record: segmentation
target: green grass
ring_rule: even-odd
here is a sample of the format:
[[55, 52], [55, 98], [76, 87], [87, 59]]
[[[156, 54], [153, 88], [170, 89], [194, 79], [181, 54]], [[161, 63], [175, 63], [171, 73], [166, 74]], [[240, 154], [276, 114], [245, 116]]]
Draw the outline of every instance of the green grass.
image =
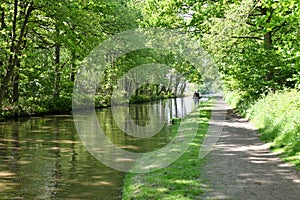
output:
[[297, 168], [300, 169], [300, 92], [293, 90], [289, 91], [279, 92], [275, 94], [271, 94], [261, 99], [249, 109], [247, 115], [259, 130], [260, 134], [260, 139], [265, 142], [273, 143], [271, 147], [274, 151], [281, 153], [281, 157], [285, 160], [296, 165]]
[[[123, 190], [123, 200], [138, 199], [144, 200], [149, 199], [153, 200], [158, 199], [178, 200], [197, 199], [202, 192], [201, 182], [199, 178], [201, 173], [201, 167], [205, 159], [199, 159], [198, 157], [199, 149], [208, 128], [208, 122], [210, 119], [210, 112], [211, 102], [202, 103], [200, 114], [200, 118], [199, 127], [195, 138], [187, 151], [177, 160], [167, 167], [153, 172], [140, 174], [130, 173], [126, 174]], [[176, 134], [179, 126], [178, 119], [173, 126], [173, 133]]]
[[[260, 99], [253, 103], [249, 104], [247, 108], [242, 108], [245, 110], [236, 109], [239, 111], [252, 121], [251, 122], [259, 129], [260, 139], [264, 142], [271, 143], [271, 149], [275, 152], [280, 153], [282, 159], [293, 164], [300, 170], [300, 92], [295, 90], [291, 90], [289, 91], [281, 91], [274, 94], [271, 93], [266, 96], [261, 97]], [[241, 96], [233, 92], [226, 94], [226, 99], [232, 107], [237, 107], [237, 102], [241, 101]]]

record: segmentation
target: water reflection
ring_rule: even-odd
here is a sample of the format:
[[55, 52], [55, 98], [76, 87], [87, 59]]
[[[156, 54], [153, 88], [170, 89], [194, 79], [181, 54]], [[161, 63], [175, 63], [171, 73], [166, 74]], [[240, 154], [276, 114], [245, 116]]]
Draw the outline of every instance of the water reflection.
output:
[[42, 118], [32, 118], [24, 120], [12, 121], [0, 124], [0, 183], [1, 199], [55, 199], [59, 198], [74, 199], [95, 199], [95, 197], [102, 199], [118, 199], [120, 194], [122, 184], [123, 174], [112, 170], [104, 166], [92, 157], [81, 144], [75, 131], [73, 122], [71, 116], [54, 116]]
[[[75, 129], [72, 116], [69, 115], [61, 116], [36, 117], [14, 120], [0, 123], [0, 199], [55, 199], [59, 198], [66, 199], [120, 199], [124, 174], [105, 166], [88, 153], [84, 146], [81, 143]], [[97, 112], [98, 119], [108, 138], [115, 144], [124, 149], [134, 152], [143, 152], [152, 151], [165, 145], [170, 139], [171, 127], [170, 122], [171, 118], [177, 117], [181, 117], [192, 111], [195, 105], [192, 98], [179, 98], [177, 99], [164, 100], [145, 104], [131, 105], [127, 110], [132, 121], [140, 126], [146, 126], [151, 124], [150, 115], [150, 108], [154, 109], [155, 116], [158, 121], [166, 120], [167, 123], [158, 134], [151, 138], [141, 139], [125, 134], [118, 126], [110, 108], [103, 109]]]

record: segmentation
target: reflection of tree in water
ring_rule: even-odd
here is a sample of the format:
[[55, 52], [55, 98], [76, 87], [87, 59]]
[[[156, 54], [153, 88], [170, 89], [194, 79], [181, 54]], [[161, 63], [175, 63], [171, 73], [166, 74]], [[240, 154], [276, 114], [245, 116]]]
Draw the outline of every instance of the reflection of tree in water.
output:
[[104, 199], [111, 196], [117, 198], [120, 194], [120, 187], [122, 183], [123, 174], [109, 168], [91, 156], [89, 152], [83, 147], [77, 136], [73, 120], [71, 116], [64, 117], [50, 117], [34, 118], [26, 120], [4, 122], [0, 126], [0, 192], [1, 194], [0, 199], [66, 199]]
[[184, 100], [184, 98], [174, 98], [173, 100], [168, 103], [169, 117], [169, 119], [176, 118], [181, 118], [185, 116], [187, 114], [186, 107]]
[[[97, 198], [104, 199], [109, 196], [116, 197], [120, 195], [120, 185], [122, 185], [122, 173], [117, 172], [101, 164], [98, 160], [94, 159], [86, 149], [82, 146], [75, 129], [72, 116], [59, 117], [52, 117], [30, 118], [24, 120], [4, 122], [0, 125], [0, 183], [1, 197], [5, 199], [14, 199], [22, 197], [28, 199], [55, 199], [59, 198], [80, 199], [93, 199]], [[177, 103], [172, 98], [145, 104], [130, 105], [130, 107], [124, 107], [119, 109], [116, 116], [112, 115], [111, 108], [102, 109], [96, 112], [101, 127], [105, 133], [108, 139], [118, 146], [132, 152], [147, 152], [156, 150], [166, 145], [169, 141], [171, 137], [172, 126], [167, 124], [161, 131], [151, 138], [142, 138], [134, 137], [123, 132], [117, 125], [115, 121], [120, 120], [127, 125], [124, 113], [128, 113], [134, 125], [135, 123], [140, 126], [147, 126], [152, 123], [150, 117], [159, 121], [168, 120], [164, 116], [172, 118], [176, 116], [181, 117], [185, 110], [190, 110], [186, 105], [194, 104], [185, 99], [177, 98]]]
[[150, 124], [151, 120], [150, 116], [150, 112], [149, 110], [151, 105], [136, 105], [134, 106], [130, 106], [129, 109], [129, 113], [131, 118], [135, 123], [136, 124], [140, 126], [146, 126]]

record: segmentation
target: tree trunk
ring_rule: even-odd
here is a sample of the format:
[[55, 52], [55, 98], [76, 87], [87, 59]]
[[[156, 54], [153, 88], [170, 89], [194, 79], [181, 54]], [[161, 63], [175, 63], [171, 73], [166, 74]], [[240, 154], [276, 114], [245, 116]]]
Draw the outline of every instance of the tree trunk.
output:
[[19, 79], [20, 75], [19, 77], [20, 60], [18, 60], [17, 63], [17, 68], [14, 73], [12, 77], [12, 102], [14, 103], [18, 102], [19, 98]]
[[186, 88], [186, 82], [184, 82], [181, 87], [180, 90], [180, 96], [183, 96], [184, 92]]
[[[267, 50], [271, 50], [272, 48], [272, 30], [267, 32], [264, 35], [264, 48]], [[268, 19], [265, 21], [268, 23], [270, 23], [272, 18], [272, 14], [273, 12], [271, 7], [269, 11], [268, 8], [262, 8], [261, 11], [261, 15], [263, 16], [267, 16], [268, 12], [270, 12]]]
[[16, 31], [17, 22], [18, 6], [18, 0], [15, 0], [14, 3], [14, 10], [13, 19], [11, 36], [10, 55], [7, 63], [6, 72], [3, 77], [1, 81], [0, 98], [0, 104], [2, 109], [2, 107], [3, 99], [7, 91], [8, 85], [9, 80], [13, 73], [13, 71], [15, 64], [15, 58], [17, 54], [15, 53], [16, 47], [15, 49]]
[[160, 86], [161, 85], [157, 84], [155, 86], [155, 95], [158, 96], [160, 92]]
[[0, 9], [2, 10], [1, 17], [0, 22], [1, 20], [0, 24], [1, 22], [1, 29], [0, 27], [1, 30], [5, 28], [6, 27], [5, 20], [5, 14], [4, 9]]
[[172, 90], [173, 84], [173, 75], [171, 74], [169, 81], [168, 87], [167, 90], [168, 93], [172, 93], [173, 89]]
[[54, 99], [58, 98], [59, 96], [59, 92], [60, 76], [60, 46], [57, 42], [55, 45], [55, 69], [54, 86], [54, 90], [53, 95]]
[[136, 88], [135, 95], [138, 96], [139, 94], [139, 83], [134, 83], [136, 84]]
[[[22, 45], [23, 39], [24, 41], [26, 26], [27, 28], [29, 18], [31, 14], [34, 9], [33, 3], [31, 1], [24, 10], [26, 11], [24, 16], [24, 20], [21, 27], [19, 34], [17, 39], [17, 32], [16, 30], [17, 26], [18, 4], [19, 4], [18, 0], [14, 0], [14, 10], [11, 35], [10, 54], [7, 64], [6, 70], [3, 76], [2, 77], [0, 91], [0, 109], [2, 109], [2, 106], [3, 100], [7, 92], [8, 86], [8, 84], [13, 74], [14, 69], [17, 64], [18, 59], [18, 55], [21, 55]], [[26, 10], [27, 7], [27, 12]]]
[[176, 76], [175, 79], [175, 84], [174, 91], [175, 97], [177, 97], [179, 93], [178, 88], [179, 85], [181, 81], [181, 77], [180, 76]]
[[71, 70], [70, 79], [72, 83], [74, 83], [76, 74], [76, 69], [74, 59], [72, 59], [71, 64]]
[[[272, 37], [272, 30], [267, 32], [264, 35], [264, 49], [268, 51], [272, 50], [272, 42], [273, 44]], [[269, 72], [267, 73], [266, 78], [267, 81], [272, 81], [270, 80], [274, 79], [275, 73], [274, 66], [269, 65], [268, 68]], [[270, 12], [270, 16], [268, 18], [266, 22], [269, 24], [272, 18], [272, 10], [269, 10], [266, 8], [263, 9], [262, 10], [262, 15], [265, 15], [266, 17], [268, 11]], [[275, 92], [275, 87], [274, 88], [273, 86], [272, 91]], [[270, 9], [272, 9], [271, 7]], [[271, 57], [270, 59], [272, 59]]]
[[267, 50], [271, 50], [272, 48], [272, 32], [270, 32], [272, 31], [268, 32], [265, 34], [264, 35], [264, 48]]

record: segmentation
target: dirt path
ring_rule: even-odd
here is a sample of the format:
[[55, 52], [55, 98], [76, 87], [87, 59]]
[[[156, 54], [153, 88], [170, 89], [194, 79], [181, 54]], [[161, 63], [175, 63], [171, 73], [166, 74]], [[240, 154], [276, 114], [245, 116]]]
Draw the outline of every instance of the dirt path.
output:
[[[222, 133], [217, 143], [214, 147], [214, 150], [207, 155], [207, 163], [204, 165], [201, 179], [207, 180], [208, 185], [204, 185], [206, 191], [200, 199], [219, 199], [266, 200], [300, 200], [300, 173], [295, 170], [294, 167], [284, 163], [273, 153], [268, 149], [268, 145], [259, 141], [256, 130], [253, 125], [246, 120], [237, 116], [219, 96], [212, 114], [213, 116], [219, 115], [225, 112], [226, 116]], [[210, 121], [210, 126], [221, 126], [220, 120], [217, 118]]]

